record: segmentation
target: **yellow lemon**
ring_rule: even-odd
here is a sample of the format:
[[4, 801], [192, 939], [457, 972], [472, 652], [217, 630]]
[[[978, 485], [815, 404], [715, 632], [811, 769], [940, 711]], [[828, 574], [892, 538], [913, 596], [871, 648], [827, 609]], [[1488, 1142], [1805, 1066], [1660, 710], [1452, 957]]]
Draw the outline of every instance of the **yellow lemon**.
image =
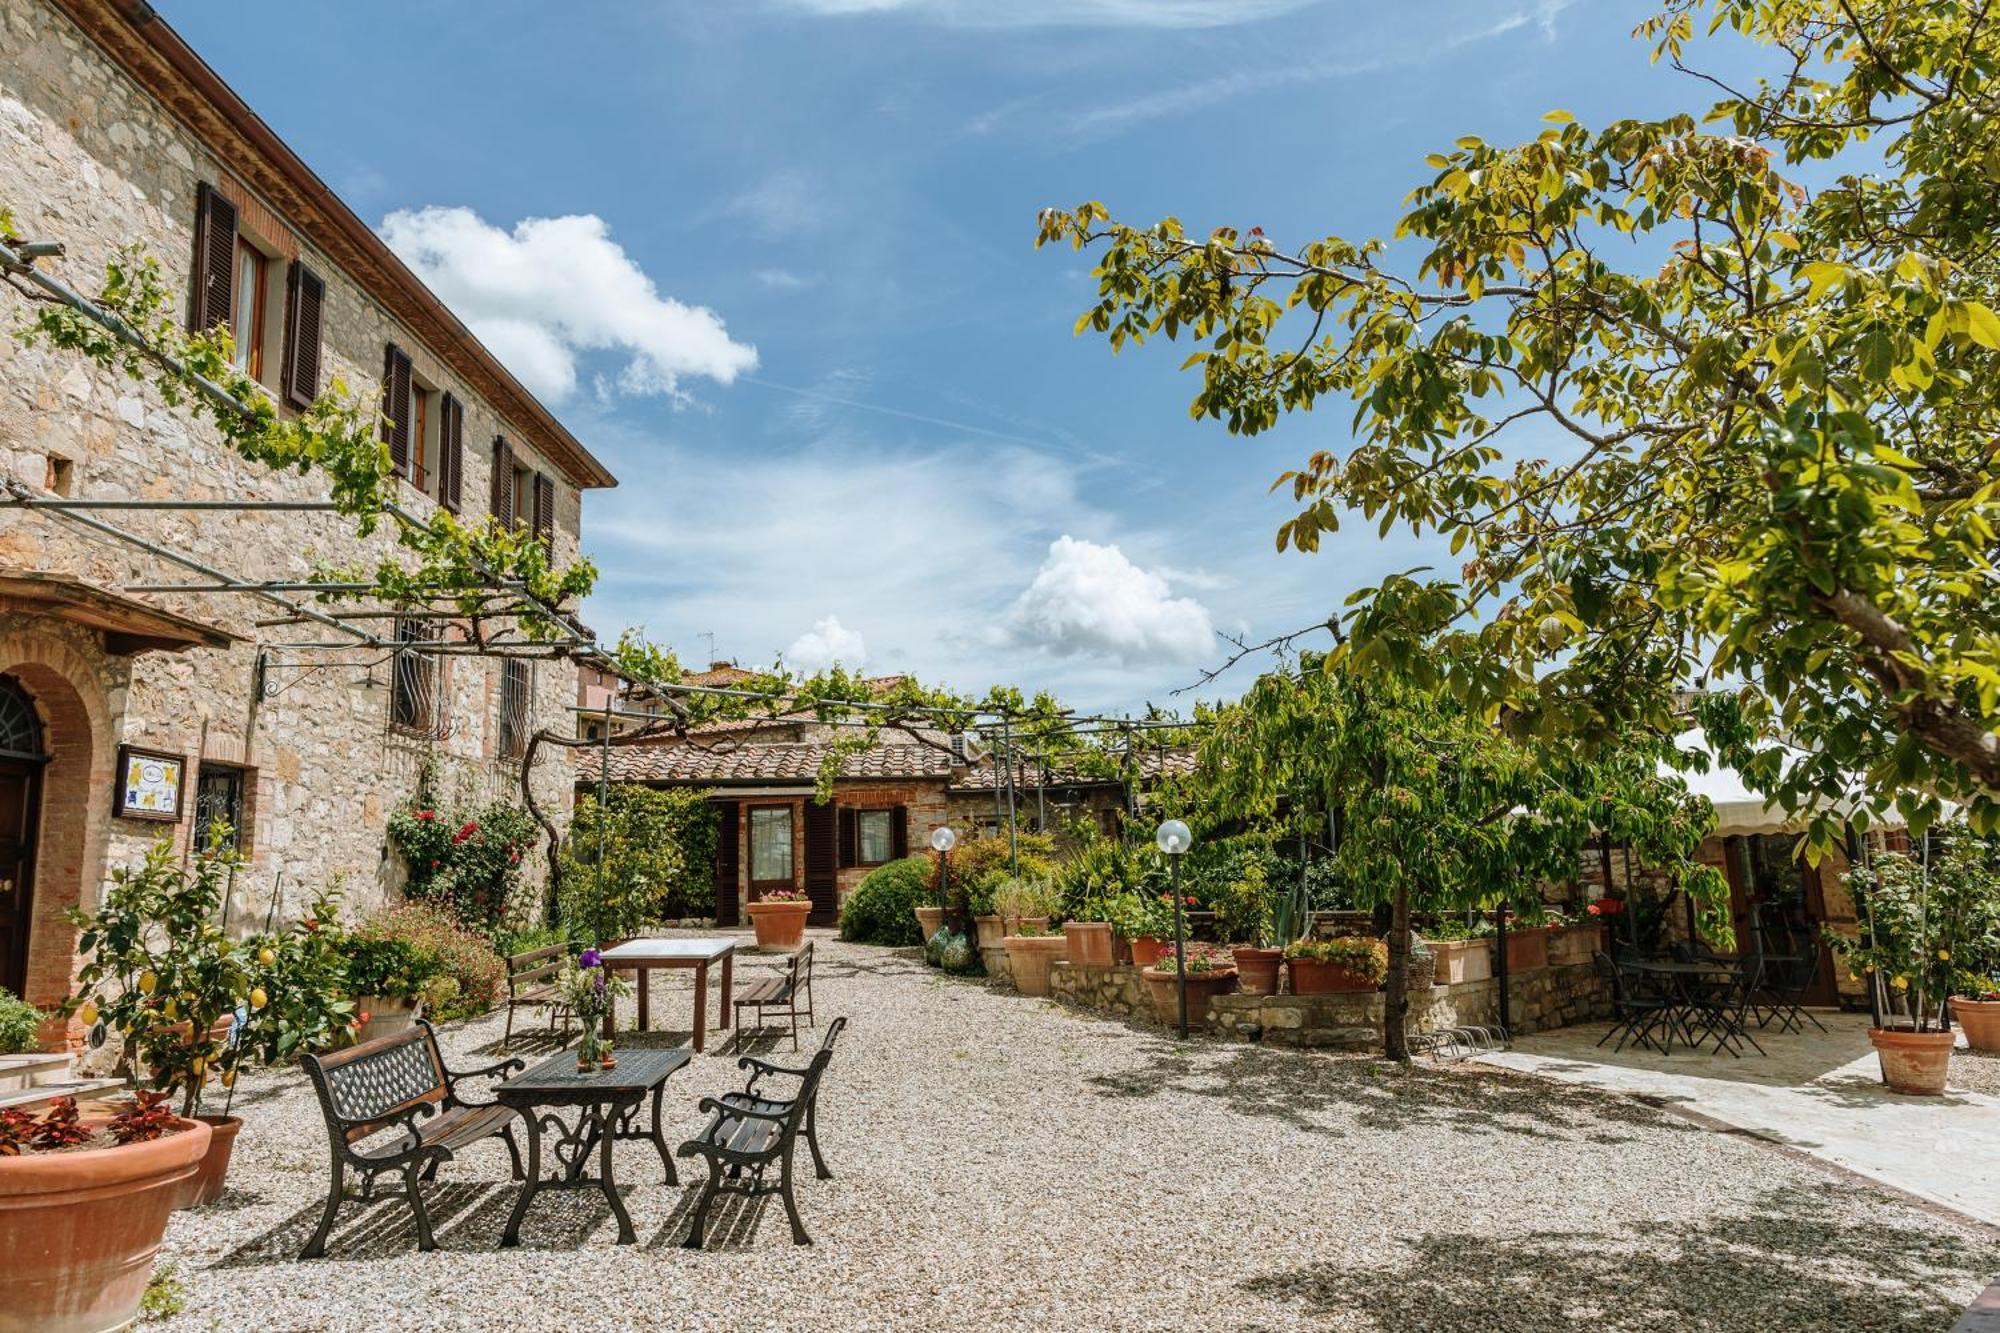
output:
[[232, 1087], [236, 1079], [236, 1072], [233, 1068], [223, 1072], [220, 1076], [220, 1083], [224, 1088]]
[[173, 1020], [178, 1018], [178, 1004], [176, 1000], [170, 998], [166, 1002], [164, 1008], [164, 1013], [166, 1018]]
[[155, 973], [150, 970], [145, 970], [138, 979], [138, 988], [142, 994], [151, 995], [157, 987], [158, 979]]
[[275, 965], [276, 957], [275, 951], [267, 947], [258, 952], [258, 961], [262, 966], [270, 967]]
[[203, 1058], [197, 1057], [191, 1062], [190, 1073], [197, 1080], [202, 1078], [206, 1069], [206, 1062]]
[[79, 1011], [79, 1019], [86, 1026], [91, 1026], [96, 1023], [99, 1011], [94, 1001], [86, 1001]]
[[1893, 979], [1892, 985], [1898, 990], [1906, 990], [1909, 984], [1908, 979], [1902, 976], [1898, 976]]
[[250, 1006], [254, 1009], [261, 1009], [267, 1002], [267, 994], [262, 987], [251, 989], [249, 997]]
[[1937, 952], [1937, 958], [1942, 961], [1949, 961], [1950, 954], [1948, 949], [1940, 948]]

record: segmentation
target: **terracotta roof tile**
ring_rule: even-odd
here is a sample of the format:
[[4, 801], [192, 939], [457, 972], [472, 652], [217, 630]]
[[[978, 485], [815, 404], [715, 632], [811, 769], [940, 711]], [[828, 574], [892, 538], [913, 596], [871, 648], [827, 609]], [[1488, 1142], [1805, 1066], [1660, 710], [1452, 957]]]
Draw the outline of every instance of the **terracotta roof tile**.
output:
[[[611, 749], [610, 780], [694, 785], [738, 783], [810, 783], [815, 781], [829, 746], [815, 743], [755, 744], [724, 751], [677, 743], [615, 747]], [[886, 744], [847, 758], [840, 775], [845, 779], [948, 778], [951, 773], [950, 756], [931, 747], [913, 744]]]

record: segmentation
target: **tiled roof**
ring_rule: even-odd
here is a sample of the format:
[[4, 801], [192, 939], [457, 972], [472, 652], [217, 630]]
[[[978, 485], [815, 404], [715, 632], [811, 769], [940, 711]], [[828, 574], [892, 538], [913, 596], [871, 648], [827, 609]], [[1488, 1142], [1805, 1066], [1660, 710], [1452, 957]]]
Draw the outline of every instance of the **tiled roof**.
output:
[[[1085, 772], [1070, 764], [1051, 763], [1045, 775], [1037, 763], [1024, 759], [1015, 762], [1015, 787], [1116, 785], [1117, 780], [1095, 772]], [[1141, 781], [1150, 781], [1163, 773], [1179, 776], [1195, 771], [1196, 759], [1191, 748], [1165, 750], [1139, 750], [1134, 757]], [[959, 790], [992, 791], [997, 780], [1004, 784], [1006, 773], [989, 757], [976, 766], [959, 769], [953, 776], [952, 787]]]
[[[610, 780], [698, 785], [713, 783], [812, 783], [830, 746], [812, 743], [754, 744], [723, 751], [679, 743], [663, 743], [611, 748]], [[842, 779], [948, 778], [951, 773], [950, 756], [931, 747], [914, 744], [887, 744], [847, 757], [841, 772]]]

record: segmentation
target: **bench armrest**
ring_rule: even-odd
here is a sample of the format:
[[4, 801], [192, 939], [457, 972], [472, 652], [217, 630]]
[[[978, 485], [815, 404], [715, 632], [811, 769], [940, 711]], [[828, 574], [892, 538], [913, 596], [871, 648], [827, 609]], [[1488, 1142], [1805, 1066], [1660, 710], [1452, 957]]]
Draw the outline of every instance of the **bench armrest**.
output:
[[754, 1090], [757, 1080], [768, 1073], [802, 1079], [808, 1075], [810, 1069], [795, 1069], [765, 1061], [749, 1056], [743, 1056], [738, 1059], [739, 1068], [754, 1071], [746, 1086], [746, 1092]]
[[477, 1069], [457, 1071], [446, 1068], [444, 1072], [448, 1095], [453, 1101], [463, 1105], [489, 1105], [493, 1103], [465, 1103], [459, 1096], [457, 1084], [462, 1080], [497, 1076], [524, 1069], [525, 1061], [518, 1057], [501, 1061], [495, 1064]]
[[703, 1097], [698, 1105], [698, 1112], [718, 1114], [729, 1119], [752, 1119], [781, 1124], [789, 1118], [790, 1111], [771, 1113], [761, 1112], [742, 1107], [726, 1105], [714, 1098]]

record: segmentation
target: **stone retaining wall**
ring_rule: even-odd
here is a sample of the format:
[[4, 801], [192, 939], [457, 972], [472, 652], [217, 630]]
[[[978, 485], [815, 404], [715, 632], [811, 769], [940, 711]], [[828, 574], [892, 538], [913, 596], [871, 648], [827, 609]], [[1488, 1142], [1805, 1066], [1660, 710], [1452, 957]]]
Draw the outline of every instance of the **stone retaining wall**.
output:
[[1052, 965], [1050, 996], [1058, 1001], [1124, 1017], [1149, 1017], [1153, 1011], [1147, 988], [1138, 968], [1128, 965], [1094, 966], [1058, 961]]

